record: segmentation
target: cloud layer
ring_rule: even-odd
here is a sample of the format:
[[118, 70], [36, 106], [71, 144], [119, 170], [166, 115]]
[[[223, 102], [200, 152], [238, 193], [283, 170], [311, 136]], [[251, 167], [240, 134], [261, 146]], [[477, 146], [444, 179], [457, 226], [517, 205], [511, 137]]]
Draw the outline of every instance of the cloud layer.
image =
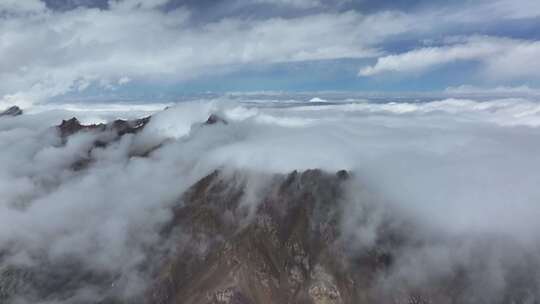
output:
[[[418, 284], [431, 275], [438, 276], [433, 267], [420, 267], [418, 258], [440, 266], [456, 263], [472, 263], [467, 254], [478, 240], [494, 246], [490, 239], [509, 239], [525, 251], [534, 250], [540, 240], [538, 221], [539, 181], [540, 147], [537, 143], [540, 109], [536, 101], [521, 99], [503, 99], [484, 102], [450, 99], [425, 103], [348, 103], [344, 104], [294, 103], [286, 107], [278, 103], [238, 104], [217, 100], [182, 103], [156, 114], [141, 134], [123, 136], [121, 140], [105, 147], [93, 149], [90, 155], [94, 160], [86, 170], [74, 171], [72, 166], [78, 159], [88, 157], [88, 149], [96, 140], [106, 138], [111, 134], [91, 132], [74, 135], [64, 145], [52, 125], [75, 115], [88, 122], [150, 113], [158, 109], [153, 105], [132, 107], [109, 106], [98, 111], [72, 107], [73, 113], [44, 107], [19, 117], [0, 119], [0, 248], [4, 253], [4, 264], [29, 266], [75, 259], [85, 269], [112, 272], [117, 294], [130, 297], [145, 284], [145, 272], [139, 267], [149, 259], [148, 248], [160, 248], [159, 228], [170, 218], [170, 209], [187, 187], [216, 168], [226, 168], [264, 175], [316, 168], [332, 171], [349, 169], [358, 180], [351, 189], [351, 210], [366, 210], [363, 203], [387, 210], [396, 221], [408, 220], [423, 228], [419, 231], [437, 239], [435, 243], [399, 257], [404, 268], [396, 268], [393, 276], [385, 278], [381, 288], [407, 274], [410, 266], [419, 273]], [[377, 230], [379, 212], [375, 213], [367, 226], [350, 228], [359, 247], [369, 244]], [[200, 125], [212, 113], [218, 113], [230, 122], [205, 128]], [[132, 156], [137, 152], [160, 143], [166, 143], [147, 158]], [[499, 254], [512, 253], [502, 249], [490, 255], [491, 262], [506, 261]], [[456, 255], [448, 253], [457, 243], [461, 249]], [[88, 294], [81, 291], [71, 296], [78, 298]], [[480, 269], [499, 270], [491, 264]], [[485, 285], [495, 291], [498, 285]], [[479, 272], [483, 276], [490, 277], [489, 273]]]

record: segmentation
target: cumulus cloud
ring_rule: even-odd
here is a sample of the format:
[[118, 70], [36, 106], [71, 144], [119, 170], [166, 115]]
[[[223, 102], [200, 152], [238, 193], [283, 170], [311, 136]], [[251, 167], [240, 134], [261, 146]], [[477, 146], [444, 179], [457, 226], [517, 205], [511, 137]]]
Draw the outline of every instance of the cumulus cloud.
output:
[[[295, 1], [263, 1], [274, 6], [297, 7], [299, 12], [292, 14], [254, 12], [247, 15], [219, 15], [215, 18], [201, 21], [195, 8], [189, 5], [179, 6], [164, 0], [143, 1], [135, 0], [116, 0], [101, 8], [83, 6], [68, 10], [55, 10], [46, 7], [42, 0], [26, 1], [3, 1], [0, 8], [5, 13], [0, 15], [0, 56], [4, 59], [0, 64], [0, 99], [5, 104], [16, 102], [25, 105], [53, 98], [68, 92], [81, 92], [90, 88], [108, 90], [122, 84], [128, 79], [135, 83], [145, 82], [172, 83], [211, 74], [227, 73], [246, 65], [351, 58], [379, 58], [378, 63], [359, 72], [364, 76], [380, 74], [386, 71], [421, 71], [436, 66], [464, 60], [474, 60], [486, 63], [485, 77], [503, 77], [507, 79], [537, 77], [538, 68], [532, 59], [538, 50], [538, 43], [534, 41], [484, 37], [472, 37], [430, 48], [420, 48], [403, 54], [389, 55], [387, 44], [401, 34], [414, 40], [451, 35], [459, 24], [467, 23], [471, 28], [497, 20], [534, 18], [539, 10], [528, 1], [521, 6], [505, 0], [493, 2], [482, 1], [470, 6], [444, 6], [410, 12], [391, 10], [374, 11], [368, 14], [355, 10], [353, 4], [339, 5], [324, 1], [309, 0]], [[470, 11], [480, 12], [471, 17]]]
[[[463, 8], [446, 8], [408, 13], [397, 11], [378, 11], [367, 14], [354, 10], [320, 9], [290, 16], [270, 15], [261, 17], [229, 16], [199, 23], [192, 18], [193, 10], [189, 5], [164, 10], [169, 3], [163, 0], [147, 1], [130, 0], [110, 1], [107, 8], [100, 9], [83, 6], [68, 11], [58, 11], [46, 8], [43, 2], [35, 1], [3, 1], [0, 8], [8, 13], [0, 16], [0, 56], [4, 59], [0, 64], [0, 99], [5, 104], [16, 102], [26, 105], [35, 101], [44, 100], [73, 91], [83, 91], [91, 86], [106, 90], [122, 84], [128, 79], [134, 82], [161, 81], [171, 82], [191, 79], [210, 74], [225, 73], [246, 65], [351, 58], [368, 58], [379, 57], [378, 64], [360, 70], [361, 75], [374, 75], [389, 71], [422, 71], [434, 66], [465, 60], [475, 60], [486, 62], [486, 77], [537, 77], [537, 67], [532, 59], [538, 52], [538, 42], [488, 37], [472, 37], [438, 47], [423, 48], [396, 55], [386, 55], [385, 43], [400, 34], [416, 37], [443, 35], [460, 23], [475, 24], [489, 22], [480, 15], [476, 20], [467, 17]], [[302, 6], [316, 5], [320, 1], [271, 1], [275, 4]], [[494, 10], [500, 20], [508, 17], [503, 10]], [[479, 9], [487, 4], [483, 2], [471, 8]], [[321, 7], [327, 7], [329, 3], [324, 2]]]
[[374, 65], [362, 68], [359, 72], [359, 76], [372, 76], [388, 72], [412, 73], [423, 72], [444, 65], [460, 61], [476, 61], [483, 64], [485, 77], [493, 79], [525, 79], [530, 77], [539, 78], [538, 67], [533, 58], [540, 50], [540, 42], [536, 41], [519, 40], [493, 37], [468, 37], [463, 41], [459, 41], [437, 47], [426, 47], [395, 55], [390, 55], [379, 57]]
[[[400, 21], [387, 14], [366, 17], [356, 12], [336, 13], [323, 13], [290, 19], [274, 18], [260, 20], [242, 19], [225, 19], [202, 25], [195, 25], [190, 22], [190, 12], [183, 8], [165, 12], [155, 8], [164, 1], [141, 4], [136, 1], [112, 2], [108, 10], [85, 8], [63, 12], [47, 11], [29, 16], [8, 16], [0, 19], [1, 32], [0, 56], [5, 59], [1, 62], [0, 93], [4, 99], [44, 100], [74, 90], [87, 88], [90, 84], [103, 87], [113, 86], [125, 79], [140, 80], [165, 79], [172, 81], [183, 79], [191, 79], [206, 73], [215, 73], [232, 65], [256, 63], [267, 63], [344, 58], [361, 58], [378, 54], [377, 50], [369, 45], [387, 34], [401, 31]], [[376, 35], [366, 35], [365, 28], [377, 28], [377, 24], [386, 24], [377, 29]]]

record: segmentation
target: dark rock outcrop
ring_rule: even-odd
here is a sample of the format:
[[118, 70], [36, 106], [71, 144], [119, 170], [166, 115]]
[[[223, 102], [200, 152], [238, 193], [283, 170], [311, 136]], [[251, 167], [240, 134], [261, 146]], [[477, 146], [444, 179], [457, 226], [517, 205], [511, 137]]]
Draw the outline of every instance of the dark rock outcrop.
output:
[[[96, 148], [103, 148], [107, 146], [111, 143], [118, 140], [123, 136], [129, 134], [136, 134], [142, 131], [151, 119], [151, 115], [143, 118], [131, 120], [126, 120], [118, 119], [106, 124], [81, 124], [79, 120], [74, 117], [68, 120], [63, 120], [60, 125], [56, 126], [63, 143], [66, 143], [69, 137], [80, 132], [92, 132], [112, 134], [114, 136], [103, 136], [96, 140], [88, 152], [86, 157], [81, 158], [72, 164], [71, 169], [77, 171], [87, 168], [92, 162], [91, 151]], [[130, 156], [148, 157], [154, 151], [162, 147], [165, 142], [147, 148], [141, 151], [133, 151]], [[212, 114], [202, 125], [228, 124], [229, 123], [218, 115]]]
[[68, 120], [63, 120], [61, 124], [57, 126], [58, 129], [62, 138], [66, 138], [72, 135], [81, 131], [91, 131], [89, 130], [103, 131], [106, 129], [106, 125], [102, 124], [82, 125], [77, 118], [74, 117]]
[[23, 110], [21, 109], [17, 106], [13, 106], [9, 108], [2, 112], [0, 112], [0, 117], [5, 116], [18, 116], [23, 114]]
[[[61, 124], [56, 127], [64, 144], [70, 136], [80, 132], [92, 132], [103, 133], [104, 136], [99, 136], [94, 142], [87, 152], [85, 157], [83, 157], [77, 160], [71, 165], [71, 169], [75, 171], [79, 171], [87, 168], [93, 161], [91, 155], [92, 150], [96, 148], [104, 148], [113, 142], [120, 140], [125, 134], [136, 134], [143, 130], [152, 117], [150, 116], [139, 119], [131, 120], [123, 120], [119, 119], [107, 124], [91, 124], [87, 125], [81, 124], [79, 120], [74, 117], [68, 120], [63, 120]], [[145, 157], [160, 146], [159, 144], [158, 147], [151, 147], [147, 150], [141, 151], [134, 151], [132, 156], [141, 156]]]
[[108, 130], [116, 132], [117, 136], [122, 136], [126, 134], [134, 134], [140, 132], [150, 120], [152, 116], [149, 116], [144, 118], [132, 120], [123, 120], [119, 119], [112, 122], [108, 124], [98, 124], [84, 125], [80, 123], [78, 119], [74, 117], [68, 120], [63, 120], [61, 124], [57, 126], [58, 129], [62, 138], [65, 138], [78, 132], [83, 131], [96, 131], [100, 132]]
[[[114, 277], [109, 274], [96, 272], [75, 261], [65, 261], [61, 263], [51, 263], [45, 262], [39, 266], [11, 266], [0, 268], [0, 303], [35, 303], [38, 301], [58, 303], [62, 301], [75, 302], [66, 300], [74, 297], [77, 291], [82, 287], [91, 287], [102, 291], [102, 294], [94, 301], [89, 302], [75, 301], [77, 303], [98, 303], [102, 304], [114, 302], [106, 302], [98, 298], [108, 299], [113, 297], [108, 296], [108, 292], [112, 283], [114, 283]], [[18, 301], [10, 302], [17, 297]]]
[[219, 123], [225, 124], [225, 125], [229, 123], [224, 119], [216, 114], [211, 114], [205, 123], [207, 125], [211, 125]]
[[317, 170], [309, 170], [301, 173], [295, 171], [288, 175], [276, 175], [255, 201], [244, 201], [245, 181], [240, 176], [224, 177], [217, 171], [199, 181], [184, 195], [185, 206], [176, 209], [172, 225], [166, 231], [173, 234], [177, 231], [192, 236], [186, 244], [182, 244], [182, 248], [190, 248], [172, 259], [165, 267], [157, 284], [150, 292], [151, 303], [352, 303], [358, 296], [354, 280], [343, 264], [344, 252], [339, 244], [339, 221], [341, 214], [340, 200], [343, 193], [342, 188], [349, 178], [345, 170], [333, 175]]

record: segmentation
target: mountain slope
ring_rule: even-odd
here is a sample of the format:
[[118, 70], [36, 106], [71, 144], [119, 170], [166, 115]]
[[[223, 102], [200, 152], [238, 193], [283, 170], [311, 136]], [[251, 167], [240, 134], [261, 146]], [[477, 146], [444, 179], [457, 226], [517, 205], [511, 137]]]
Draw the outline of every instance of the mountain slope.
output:
[[[164, 268], [159, 289], [151, 292], [151, 302], [157, 303], [351, 303], [362, 297], [361, 292], [347, 268], [343, 247], [339, 243], [339, 220], [342, 212], [340, 204], [344, 185], [349, 179], [348, 173], [342, 170], [336, 174], [329, 174], [316, 169], [299, 173], [295, 171], [287, 175], [274, 176], [263, 191], [263, 195], [258, 202], [242, 202], [244, 186], [247, 181], [236, 175], [224, 177], [217, 171], [198, 182], [184, 197], [185, 205], [175, 211], [174, 227], [167, 232], [175, 231], [192, 236], [179, 250], [183, 253], [174, 257]], [[369, 262], [376, 264], [376, 258]]]

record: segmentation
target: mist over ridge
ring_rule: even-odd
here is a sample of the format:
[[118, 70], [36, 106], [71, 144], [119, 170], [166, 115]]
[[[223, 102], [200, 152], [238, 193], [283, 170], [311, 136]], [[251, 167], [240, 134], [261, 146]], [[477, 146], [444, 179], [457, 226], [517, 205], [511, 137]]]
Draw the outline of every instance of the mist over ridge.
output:
[[[507, 98], [487, 101], [451, 99], [419, 103], [393, 102], [291, 102], [235, 102], [216, 99], [165, 105], [154, 104], [93, 106], [63, 110], [37, 107], [15, 117], [0, 117], [0, 196], [2, 200], [0, 216], [0, 244], [3, 267], [43, 267], [71, 260], [89, 271], [104, 272], [114, 287], [106, 295], [129, 299], [146, 289], [151, 278], [149, 270], [141, 267], [151, 259], [170, 254], [170, 242], [164, 242], [160, 231], [174, 217], [172, 210], [181, 206], [183, 193], [199, 180], [218, 169], [226, 187], [243, 187], [241, 205], [251, 210], [242, 221], [249, 222], [274, 176], [317, 169], [330, 173], [346, 169], [351, 176], [340, 201], [345, 211], [340, 222], [341, 238], [354, 253], [377, 245], [387, 228], [410, 229], [412, 243], [392, 252], [395, 260], [388, 272], [378, 277], [375, 291], [384, 294], [396, 288], [420, 288], [435, 280], [453, 275], [456, 267], [465, 267], [475, 278], [464, 292], [471, 303], [501, 301], [514, 286], [513, 272], [525, 271], [527, 296], [520, 294], [518, 299], [538, 300], [537, 252], [539, 243], [538, 208], [540, 173], [535, 170], [540, 164], [540, 146], [537, 142], [540, 109], [535, 101], [522, 98]], [[118, 129], [98, 126], [62, 137], [54, 126], [74, 116], [83, 124], [111, 123], [118, 118], [135, 119], [150, 115], [143, 127], [119, 136]], [[105, 296], [99, 284], [83, 283], [65, 294], [50, 293], [51, 298], [62, 303], [90, 303]], [[29, 294], [15, 297], [24, 303], [33, 297]], [[212, 113], [223, 120], [208, 122]]]

